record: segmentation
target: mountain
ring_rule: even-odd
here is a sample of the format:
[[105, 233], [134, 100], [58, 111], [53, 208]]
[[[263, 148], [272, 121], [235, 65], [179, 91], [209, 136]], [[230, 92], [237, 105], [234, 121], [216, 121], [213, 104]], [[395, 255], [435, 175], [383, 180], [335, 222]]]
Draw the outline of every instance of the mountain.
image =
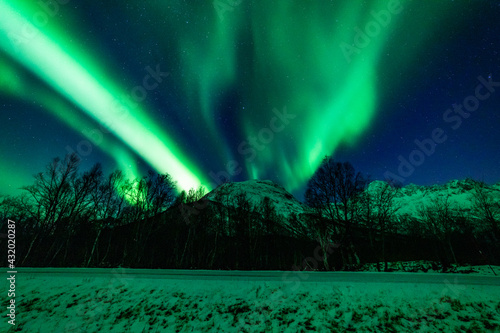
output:
[[[269, 198], [271, 205], [284, 222], [288, 220], [294, 215], [301, 220], [312, 211], [304, 204], [300, 202], [281, 186], [268, 180], [249, 180], [241, 182], [225, 183], [204, 196], [204, 199], [216, 204], [221, 204], [233, 208], [238, 206], [238, 196], [242, 195], [256, 208], [260, 208], [265, 197]], [[452, 209], [460, 209], [464, 214], [474, 217], [473, 205], [474, 181], [466, 178], [466, 180], [453, 180], [443, 185], [422, 186], [411, 184], [398, 189], [390, 187], [389, 191], [395, 191], [394, 206], [398, 208], [395, 215], [400, 216], [405, 215], [419, 219], [419, 208], [426, 207], [447, 197]], [[500, 183], [487, 187], [486, 192], [500, 207]], [[372, 181], [365, 191], [375, 193], [387, 184], [382, 181]]]
[[[443, 185], [420, 186], [414, 184], [410, 184], [397, 190], [394, 187], [389, 190], [397, 192], [394, 201], [394, 205], [398, 207], [396, 215], [407, 215], [413, 217], [418, 217], [418, 211], [420, 207], [427, 206], [446, 198], [447, 196], [452, 208], [456, 209], [460, 209], [466, 214], [473, 216], [472, 205], [473, 207], [474, 181], [469, 179], [463, 180], [453, 180]], [[487, 187], [486, 191], [496, 202], [500, 203], [500, 183]], [[380, 181], [372, 181], [367, 188], [367, 192], [375, 192], [383, 187], [387, 183]]]
[[277, 213], [286, 219], [290, 218], [292, 214], [299, 216], [307, 212], [309, 208], [300, 202], [291, 194], [281, 186], [268, 180], [249, 180], [241, 182], [224, 183], [206, 195], [203, 199], [221, 203], [235, 207], [237, 206], [237, 196], [241, 194], [255, 207], [262, 205], [262, 201], [267, 197]]

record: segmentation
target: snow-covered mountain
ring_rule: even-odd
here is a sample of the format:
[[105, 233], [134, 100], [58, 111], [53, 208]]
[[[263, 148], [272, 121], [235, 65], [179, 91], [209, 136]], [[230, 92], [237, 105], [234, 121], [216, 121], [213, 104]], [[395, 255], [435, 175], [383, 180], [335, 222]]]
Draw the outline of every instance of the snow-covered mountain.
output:
[[206, 195], [204, 199], [216, 202], [220, 202], [233, 207], [237, 207], [237, 196], [241, 194], [245, 196], [248, 201], [255, 207], [262, 205], [263, 200], [267, 197], [277, 213], [285, 218], [289, 218], [293, 214], [298, 216], [309, 211], [307, 207], [281, 186], [269, 180], [249, 180], [241, 182], [224, 183]]
[[[287, 219], [294, 213], [298, 218], [312, 212], [306, 205], [300, 202], [281, 186], [268, 180], [248, 180], [248, 181], [228, 183], [223, 184], [206, 195], [204, 199], [235, 207], [237, 206], [237, 196], [243, 194], [254, 207], [261, 205], [264, 198], [268, 198], [278, 214]], [[390, 187], [389, 191], [396, 191], [394, 205], [398, 207], [396, 215], [406, 215], [414, 217], [418, 217], [420, 207], [427, 206], [447, 197], [452, 208], [460, 209], [466, 214], [472, 214], [474, 186], [474, 181], [468, 179], [464, 180], [454, 180], [442, 185], [420, 186], [413, 183], [399, 189]], [[487, 187], [486, 192], [496, 201], [500, 204], [500, 183]], [[378, 181], [372, 181], [365, 190], [373, 193], [385, 186], [386, 182]]]
[[[453, 180], [443, 185], [420, 186], [414, 184], [410, 184], [397, 190], [394, 188], [390, 188], [391, 191], [396, 191], [394, 205], [399, 208], [396, 213], [398, 215], [408, 215], [414, 217], [418, 217], [418, 211], [420, 207], [425, 207], [448, 197], [451, 207], [455, 209], [460, 209], [466, 214], [473, 214], [472, 210], [474, 190], [474, 181], [469, 179], [464, 180]], [[500, 203], [500, 182], [486, 189], [486, 192], [495, 200]], [[374, 192], [384, 187], [386, 183], [381, 181], [374, 181], [368, 185], [367, 191]]]

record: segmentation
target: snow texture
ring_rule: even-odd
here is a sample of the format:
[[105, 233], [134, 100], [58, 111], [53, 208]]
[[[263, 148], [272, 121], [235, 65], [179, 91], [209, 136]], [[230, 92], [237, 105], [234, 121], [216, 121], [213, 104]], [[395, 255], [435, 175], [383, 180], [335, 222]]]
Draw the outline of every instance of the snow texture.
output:
[[261, 206], [261, 201], [266, 197], [270, 198], [271, 204], [280, 215], [287, 218], [292, 214], [298, 215], [302, 214], [308, 210], [306, 206], [293, 197], [290, 193], [286, 191], [283, 187], [268, 180], [249, 180], [249, 181], [226, 183], [223, 184], [206, 195], [205, 198], [212, 201], [217, 201], [217, 194], [227, 194], [230, 201], [226, 204], [237, 207], [236, 198], [237, 194], [243, 194], [250, 203], [255, 207]]
[[443, 274], [443, 284], [348, 282], [341, 283], [321, 282], [307, 282], [297, 278], [277, 282], [234, 280], [219, 281], [127, 278], [117, 270], [114, 278], [76, 276], [72, 277], [39, 277], [18, 275], [17, 296], [17, 325], [10, 328], [5, 317], [0, 328], [2, 332], [56, 333], [61, 332], [305, 332], [309, 331], [322, 332], [500, 332], [500, 288], [493, 286], [465, 286], [454, 283], [451, 275]]

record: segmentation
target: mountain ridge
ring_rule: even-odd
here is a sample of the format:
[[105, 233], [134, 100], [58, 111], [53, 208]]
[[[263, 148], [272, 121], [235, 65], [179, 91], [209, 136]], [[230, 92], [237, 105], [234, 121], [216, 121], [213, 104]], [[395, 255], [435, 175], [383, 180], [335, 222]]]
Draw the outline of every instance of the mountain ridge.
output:
[[[430, 205], [438, 200], [447, 196], [452, 207], [457, 209], [459, 208], [470, 213], [472, 209], [472, 204], [474, 191], [475, 181], [471, 179], [466, 179], [462, 180], [451, 180], [445, 184], [423, 185], [409, 184], [400, 188], [391, 186], [391, 191], [396, 191], [394, 201], [394, 205], [399, 207], [396, 213], [397, 217], [405, 215], [417, 218], [421, 207]], [[299, 216], [305, 213], [309, 213], [310, 209], [305, 203], [301, 202], [282, 186], [269, 180], [248, 180], [240, 182], [228, 182], [221, 185], [204, 196], [203, 198], [217, 203], [223, 195], [228, 195], [229, 199], [226, 203], [235, 206], [237, 195], [244, 194], [251, 204], [255, 206], [259, 205], [265, 197], [268, 197], [278, 213], [287, 219], [293, 214]], [[486, 191], [493, 195], [494, 200], [500, 204], [500, 183], [486, 186]], [[367, 185], [365, 190], [369, 193], [385, 186], [386, 182], [378, 180], [374, 180]]]

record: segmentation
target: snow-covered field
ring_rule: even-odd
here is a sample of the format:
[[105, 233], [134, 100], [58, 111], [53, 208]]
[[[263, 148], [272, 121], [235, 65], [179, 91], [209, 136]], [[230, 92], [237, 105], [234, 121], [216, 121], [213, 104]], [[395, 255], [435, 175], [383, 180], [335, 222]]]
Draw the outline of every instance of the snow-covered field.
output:
[[[327, 282], [305, 282], [297, 275], [290, 275], [281, 281], [221, 280], [190, 280], [147, 278], [130, 278], [116, 270], [113, 277], [41, 277], [37, 275], [19, 274], [16, 288], [16, 301], [17, 307], [16, 326], [8, 325], [4, 315], [1, 332], [208, 332], [347, 332], [500, 332], [500, 286], [460, 285], [453, 280], [455, 275], [443, 274], [442, 283], [425, 284], [421, 283]], [[3, 300], [3, 309], [8, 304]]]
[[[391, 271], [396, 272], [442, 273], [442, 268], [439, 263], [426, 260], [420, 260], [418, 261], [409, 261], [389, 262], [388, 267]], [[473, 266], [465, 265], [460, 266], [460, 265], [451, 264], [447, 273], [459, 273], [476, 275], [487, 276], [500, 276], [500, 266], [480, 265]], [[362, 270], [368, 272], [377, 272], [376, 263], [371, 263], [363, 265]], [[383, 268], [383, 262], [378, 265]]]

